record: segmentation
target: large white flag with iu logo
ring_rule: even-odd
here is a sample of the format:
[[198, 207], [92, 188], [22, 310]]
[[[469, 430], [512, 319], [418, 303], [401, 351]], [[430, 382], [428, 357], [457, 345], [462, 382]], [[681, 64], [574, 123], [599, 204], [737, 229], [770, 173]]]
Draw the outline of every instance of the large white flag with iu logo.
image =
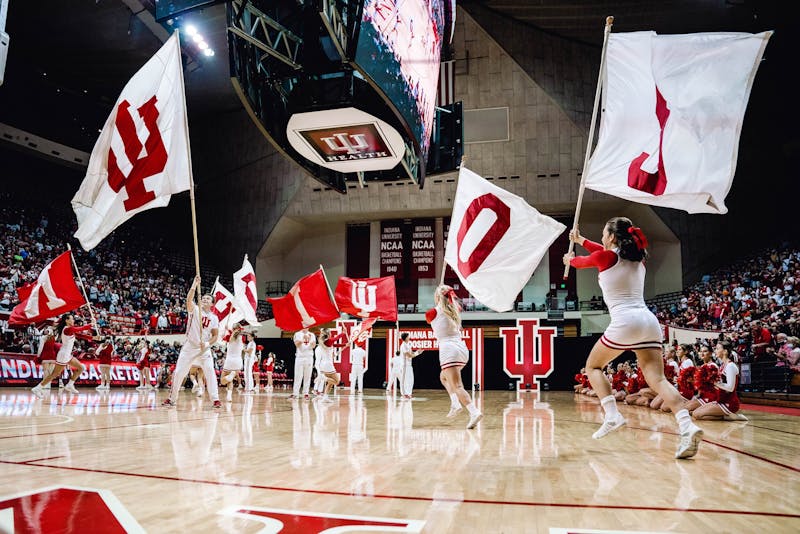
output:
[[126, 84], [93, 149], [84, 181], [71, 203], [78, 219], [78, 229], [75, 235], [85, 250], [90, 250], [117, 227], [135, 214], [151, 208], [168, 206], [171, 194], [190, 189], [190, 157], [187, 138], [187, 123], [180, 51], [178, 36], [174, 34], [162, 47]]
[[590, 161], [585, 184], [588, 188], [639, 203], [682, 209], [690, 213], [726, 213], [725, 199], [731, 186], [736, 166], [739, 138], [744, 115], [755, 74], [771, 32], [758, 34], [736, 33], [714, 33], [660, 36], [653, 32], [613, 33], [608, 42], [606, 80], [603, 87], [604, 103], [598, 144]]
[[555, 220], [540, 213], [522, 198], [492, 184], [478, 175], [462, 166], [460, 172], [444, 260], [452, 267], [467, 290], [479, 301], [495, 311], [506, 311], [512, 309], [517, 296], [526, 284], [550, 246], [566, 227]]

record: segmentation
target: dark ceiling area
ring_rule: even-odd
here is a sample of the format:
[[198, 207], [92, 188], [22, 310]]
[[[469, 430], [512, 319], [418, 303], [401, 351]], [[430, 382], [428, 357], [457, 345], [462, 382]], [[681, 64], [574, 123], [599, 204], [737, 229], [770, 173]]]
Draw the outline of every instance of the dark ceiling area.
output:
[[[10, 0], [6, 30], [11, 38], [4, 86], [0, 86], [0, 122], [85, 151], [89, 152], [118, 95], [130, 76], [154, 54], [168, 34], [164, 28], [160, 37], [142, 19], [142, 9], [153, 12], [154, 0]], [[789, 98], [790, 86], [783, 83], [788, 65], [794, 65], [798, 2], [739, 0], [604, 0], [592, 1], [558, 0], [463, 0], [458, 3], [467, 8], [476, 5], [552, 35], [600, 48], [606, 15], [616, 16], [613, 32], [652, 30], [662, 33], [682, 33], [706, 31], [757, 31], [776, 29], [754, 84], [752, 100]], [[175, 21], [174, 27], [193, 23], [204, 35], [216, 54], [210, 58], [191, 53], [191, 43], [183, 49], [190, 53], [185, 75], [189, 118], [221, 113], [242, 107], [231, 89], [224, 5], [217, 5], [187, 13]], [[763, 123], [785, 131], [789, 138], [797, 138], [790, 117], [798, 117], [793, 109], [763, 119]], [[765, 113], [770, 114], [780, 103], [773, 103]]]

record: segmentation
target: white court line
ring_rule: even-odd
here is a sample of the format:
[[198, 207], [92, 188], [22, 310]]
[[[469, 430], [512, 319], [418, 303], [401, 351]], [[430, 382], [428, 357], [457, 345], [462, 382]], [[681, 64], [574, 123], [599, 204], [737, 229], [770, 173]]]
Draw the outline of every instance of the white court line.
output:
[[65, 420], [48, 423], [34, 423], [26, 425], [8, 426], [0, 426], [0, 430], [6, 430], [24, 428], [30, 428], [52, 426], [64, 424], [71, 422], [74, 420], [72, 417], [64, 415], [49, 415], [49, 417], [60, 417], [65, 418]]

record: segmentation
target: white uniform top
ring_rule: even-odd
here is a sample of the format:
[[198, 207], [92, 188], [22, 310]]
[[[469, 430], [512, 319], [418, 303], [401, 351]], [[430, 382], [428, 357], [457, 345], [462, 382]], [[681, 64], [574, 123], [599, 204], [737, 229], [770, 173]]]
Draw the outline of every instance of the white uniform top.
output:
[[410, 343], [406, 341], [401, 344], [399, 348], [400, 356], [407, 359], [410, 362], [413, 355], [413, 350]]
[[401, 373], [404, 365], [405, 358], [401, 355], [395, 355], [391, 360], [391, 370], [396, 373]]
[[299, 341], [303, 343], [296, 348], [296, 359], [312, 359], [314, 356], [314, 348], [316, 344], [316, 336], [310, 332], [299, 331], [295, 333], [293, 338], [295, 343]]
[[441, 307], [437, 306], [436, 309], [436, 316], [430, 324], [434, 335], [440, 345], [443, 343], [454, 342], [456, 343], [462, 341], [461, 333], [456, 323], [451, 318], [446, 315]]
[[137, 359], [137, 363], [140, 363], [144, 361], [148, 358], [148, 354], [149, 350], [146, 346], [139, 350], [141, 351], [140, 352], [139, 356]]
[[249, 341], [245, 348], [246, 351], [250, 351], [245, 355], [245, 359], [247, 360], [249, 359], [251, 363], [255, 360], [256, 356], [256, 343], [253, 341]]
[[616, 312], [626, 310], [633, 310], [641, 308], [647, 309], [643, 297], [645, 275], [646, 271], [643, 262], [631, 261], [618, 257], [617, 263], [613, 266], [600, 272], [598, 276], [598, 281], [602, 290], [603, 298], [612, 316]]
[[68, 362], [71, 360], [73, 347], [76, 339], [75, 335], [66, 335], [65, 330], [71, 327], [67, 327], [62, 330], [61, 337], [61, 341], [62, 345], [57, 354], [56, 360], [59, 362]]
[[694, 367], [695, 365], [691, 358], [686, 358], [680, 365], [680, 369], [682, 370], [689, 367]]
[[668, 360], [667, 365], [672, 366], [676, 375], [679, 371], [679, 365], [676, 361], [672, 360]]
[[227, 344], [226, 351], [226, 357], [223, 365], [224, 369], [234, 371], [241, 370], [243, 366], [242, 359], [242, 352], [244, 344], [242, 335], [240, 334], [234, 338], [232, 335]]
[[365, 365], [367, 354], [365, 350], [361, 346], [355, 345], [351, 351], [351, 355], [352, 367], [356, 367], [363, 368]]
[[[212, 336], [211, 330], [219, 329], [219, 321], [216, 315], [211, 312], [202, 311], [196, 304], [194, 311], [189, 314], [187, 329], [187, 343], [194, 346], [199, 347], [201, 341], [207, 343], [211, 340]], [[201, 329], [197, 328], [196, 321], [200, 320]]]
[[335, 347], [329, 347], [323, 344], [321, 344], [316, 347], [315, 354], [318, 359], [317, 368], [320, 372], [327, 373], [332, 373], [336, 372], [333, 359]]
[[241, 333], [240, 335], [231, 337], [227, 344], [226, 359], [241, 359], [244, 346], [244, 344]]

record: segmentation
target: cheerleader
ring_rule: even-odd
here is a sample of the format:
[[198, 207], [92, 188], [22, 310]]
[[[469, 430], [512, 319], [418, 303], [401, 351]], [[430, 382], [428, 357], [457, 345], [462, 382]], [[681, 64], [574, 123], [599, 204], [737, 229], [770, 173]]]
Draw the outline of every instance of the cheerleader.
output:
[[387, 382], [386, 389], [386, 394], [395, 393], [403, 388], [401, 387], [402, 381], [402, 374], [405, 363], [399, 349], [391, 359], [389, 366], [389, 378]]
[[718, 393], [718, 399], [698, 407], [693, 414], [694, 419], [721, 419], [733, 421], [748, 421], [744, 415], [738, 413], [740, 406], [737, 390], [739, 379], [739, 367], [731, 360], [732, 346], [729, 340], [722, 340], [716, 346], [716, 355], [721, 362], [720, 376], [721, 380], [715, 383]]
[[653, 390], [663, 398], [675, 415], [681, 435], [675, 458], [689, 458], [696, 454], [703, 435], [702, 430], [692, 422], [691, 416], [685, 408], [685, 402], [675, 388], [664, 378], [662, 358], [662, 331], [657, 319], [646, 306], [643, 299], [647, 240], [640, 228], [634, 227], [629, 219], [617, 216], [607, 222], [603, 230], [602, 245], [586, 240], [575, 228], [569, 233], [570, 240], [582, 246], [590, 252], [589, 256], [577, 257], [572, 253], [564, 254], [564, 264], [579, 268], [598, 268], [598, 279], [611, 319], [609, 326], [589, 354], [586, 366], [590, 381], [599, 398], [604, 411], [604, 421], [599, 430], [593, 434], [593, 438], [599, 439], [624, 425], [627, 421], [619, 412], [608, 381], [601, 370], [605, 365], [627, 349], [635, 352], [640, 370]]
[[194, 301], [195, 293], [202, 279], [197, 274], [186, 296], [186, 308], [189, 316], [187, 323], [186, 339], [181, 349], [175, 369], [170, 394], [161, 406], [172, 407], [176, 406], [179, 390], [192, 366], [197, 366], [201, 368], [205, 377], [207, 388], [215, 409], [221, 408], [221, 403], [218, 396], [218, 386], [211, 348], [217, 342], [219, 333], [219, 322], [217, 317], [211, 310], [213, 299], [211, 295], [206, 294], [201, 297], [199, 309]]
[[140, 390], [150, 390], [154, 388], [151, 383], [150, 368], [150, 350], [146, 339], [142, 338], [139, 343], [137, 348], [139, 351], [139, 355], [137, 359], [136, 366], [138, 368], [140, 376], [140, 385], [135, 389]]
[[710, 348], [704, 344], [700, 348], [700, 356], [703, 363], [699, 366], [695, 368], [694, 383], [697, 394], [694, 397], [687, 405], [687, 409], [692, 412], [701, 406], [718, 400], [719, 392], [715, 385], [719, 378], [719, 368], [716, 363], [712, 360], [712, 354]]
[[[41, 363], [42, 377], [47, 376], [54, 368], [56, 364], [56, 357], [61, 345], [55, 342], [55, 335], [52, 327], [48, 327], [43, 330], [39, 341], [37, 363]], [[49, 383], [41, 389], [45, 390], [50, 390], [50, 383]]]
[[358, 393], [359, 395], [363, 394], [363, 377], [365, 370], [365, 366], [367, 355], [363, 345], [357, 341], [353, 345], [350, 352], [351, 358], [351, 377], [352, 377], [350, 389], [352, 394]]
[[306, 327], [304, 329], [295, 333], [293, 339], [296, 349], [296, 353], [294, 369], [293, 392], [290, 399], [299, 397], [302, 384], [304, 397], [308, 399], [309, 395], [310, 381], [314, 355], [314, 349], [316, 345], [316, 337]]
[[461, 335], [461, 325], [460, 308], [454, 290], [446, 285], [439, 285], [434, 294], [434, 301], [435, 307], [426, 313], [426, 321], [430, 324], [439, 346], [440, 374], [440, 380], [450, 396], [451, 402], [451, 407], [447, 417], [454, 417], [461, 409], [461, 404], [468, 409], [469, 419], [466, 429], [473, 429], [483, 417], [464, 387], [461, 378], [461, 371], [469, 359], [469, 353]]
[[319, 363], [319, 369], [325, 381], [321, 402], [330, 403], [334, 401], [329, 398], [328, 392], [340, 383], [341, 375], [336, 370], [334, 364], [334, 351], [338, 348], [346, 346], [349, 342], [344, 332], [334, 337], [331, 336], [331, 331], [327, 328], [320, 329], [320, 343], [316, 349], [316, 353]]
[[75, 322], [74, 316], [68, 313], [61, 317], [57, 326], [56, 331], [61, 335], [61, 345], [56, 356], [56, 362], [53, 369], [45, 376], [40, 383], [30, 391], [39, 398], [43, 398], [43, 389], [48, 386], [52, 380], [60, 375], [65, 367], [69, 366], [73, 370], [70, 379], [64, 390], [73, 393], [79, 393], [73, 384], [84, 371], [85, 367], [72, 353], [76, 338], [91, 340], [91, 336], [83, 333], [91, 330], [92, 325], [86, 325], [78, 327], [74, 326]]
[[611, 383], [612, 393], [616, 401], [624, 401], [626, 394], [626, 386], [629, 376], [630, 365], [626, 362], [622, 362], [617, 365], [617, 369], [613, 376]]
[[679, 367], [681, 371], [687, 367], [694, 367], [695, 363], [692, 354], [691, 347], [686, 344], [678, 345], [678, 348], [676, 348], [676, 353], [679, 359], [680, 363]]
[[[676, 360], [675, 350], [670, 349], [666, 351], [666, 357], [664, 360], [664, 375], [668, 382], [675, 385], [679, 369], [679, 366]], [[663, 399], [658, 395], [656, 395], [649, 404], [650, 408], [656, 410], [660, 410], [663, 405]]]
[[411, 400], [414, 382], [414, 376], [412, 362], [413, 358], [418, 356], [424, 351], [414, 351], [408, 341], [409, 333], [405, 331], [400, 337], [401, 341], [400, 350], [404, 365], [402, 370], [401, 389], [403, 395], [403, 399]]
[[582, 368], [580, 372], [573, 376], [576, 383], [574, 386], [575, 393], [581, 393], [583, 388], [583, 378], [585, 375], [585, 368]]
[[227, 388], [226, 398], [227, 402], [232, 402], [233, 382], [238, 374], [243, 368], [243, 362], [242, 357], [244, 346], [242, 332], [242, 327], [237, 322], [227, 338], [222, 341], [227, 341], [226, 350], [226, 357], [220, 377], [220, 385]]
[[246, 332], [244, 341], [245, 343], [243, 351], [244, 357], [244, 367], [245, 389], [244, 394], [253, 395], [256, 391], [253, 373], [254, 364], [257, 363], [256, 346], [252, 332]]
[[112, 356], [114, 352], [113, 340], [109, 337], [106, 337], [100, 346], [95, 351], [99, 361], [98, 361], [101, 376], [100, 379], [100, 384], [95, 388], [101, 391], [110, 389], [111, 377], [111, 366]]
[[267, 378], [267, 382], [266, 391], [270, 392], [273, 391], [273, 376], [275, 364], [275, 355], [273, 352], [269, 352], [267, 357], [263, 363], [263, 368]]

